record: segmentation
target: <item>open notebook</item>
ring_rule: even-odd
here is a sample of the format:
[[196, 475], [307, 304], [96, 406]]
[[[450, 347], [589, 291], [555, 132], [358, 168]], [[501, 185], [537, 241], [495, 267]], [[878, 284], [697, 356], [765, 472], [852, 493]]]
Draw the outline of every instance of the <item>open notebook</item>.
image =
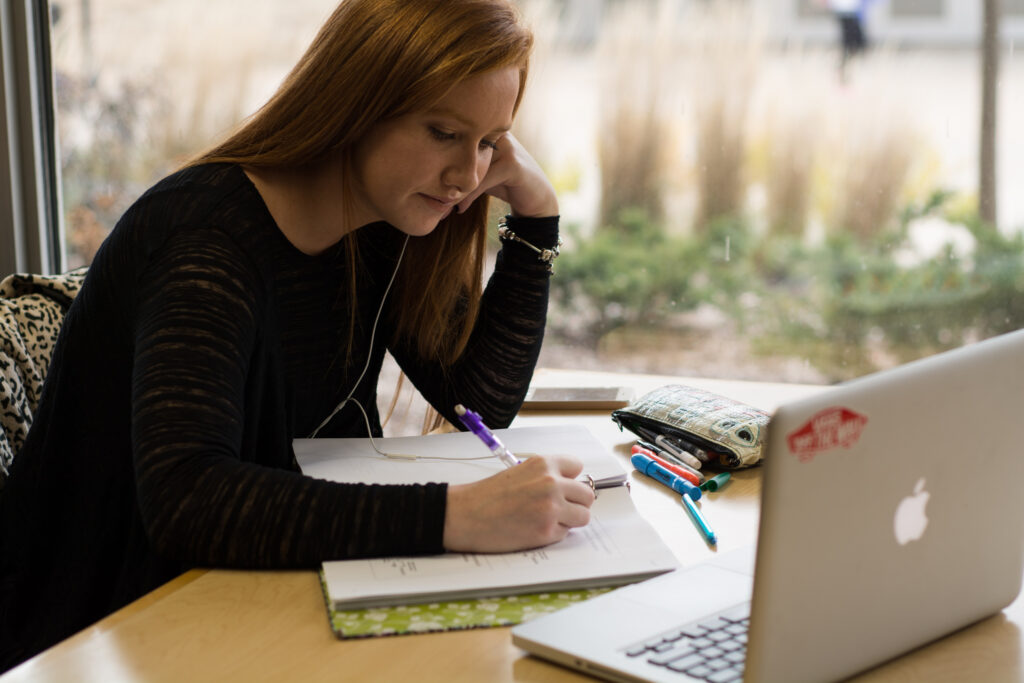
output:
[[[451, 553], [440, 555], [323, 562], [323, 576], [329, 606], [334, 609], [357, 609], [489, 597], [585, 589], [629, 583], [670, 571], [679, 564], [654, 530], [637, 512], [625, 485], [599, 490], [588, 527], [572, 530], [563, 541], [546, 547], [515, 553], [489, 554]], [[486, 447], [470, 432], [375, 440], [383, 452], [417, 456], [417, 460], [385, 458], [374, 450], [368, 439], [296, 439], [294, 445], [297, 459], [304, 474], [333, 481], [396, 484], [435, 482], [470, 483], [499, 472], [504, 467], [496, 458], [472, 459], [488, 455]], [[616, 477], [625, 481], [623, 466], [582, 426], [567, 426], [501, 429], [495, 433], [515, 454], [573, 454], [585, 461], [584, 471], [597, 479]]]

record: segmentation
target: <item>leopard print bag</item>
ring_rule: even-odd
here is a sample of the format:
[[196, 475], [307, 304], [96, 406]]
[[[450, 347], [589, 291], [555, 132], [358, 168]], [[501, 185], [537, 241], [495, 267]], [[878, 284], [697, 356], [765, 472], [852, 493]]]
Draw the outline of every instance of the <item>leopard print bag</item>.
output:
[[37, 406], [42, 386], [65, 313], [79, 290], [86, 275], [86, 267], [59, 275], [47, 276], [28, 274], [13, 274], [0, 281], [0, 489], [2, 489], [14, 457], [23, 444]]

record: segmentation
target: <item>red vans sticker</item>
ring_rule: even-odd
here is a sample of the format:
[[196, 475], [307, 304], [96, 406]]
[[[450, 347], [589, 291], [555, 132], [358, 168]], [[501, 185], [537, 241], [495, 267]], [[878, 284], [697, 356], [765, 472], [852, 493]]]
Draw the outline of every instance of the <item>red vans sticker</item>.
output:
[[787, 436], [789, 450], [803, 462], [809, 461], [818, 454], [838, 447], [851, 448], [858, 440], [869, 418], [850, 409], [838, 406], [823, 410], [812, 417], [800, 428]]

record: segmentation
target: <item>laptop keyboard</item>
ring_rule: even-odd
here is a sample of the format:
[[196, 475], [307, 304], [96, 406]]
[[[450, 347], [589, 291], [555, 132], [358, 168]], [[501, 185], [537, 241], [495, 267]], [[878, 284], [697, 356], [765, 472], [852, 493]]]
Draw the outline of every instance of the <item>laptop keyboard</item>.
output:
[[713, 683], [725, 683], [742, 680], [745, 658], [750, 609], [748, 602], [682, 627], [675, 628], [628, 648], [625, 654], [630, 657], [642, 658], [651, 665]]

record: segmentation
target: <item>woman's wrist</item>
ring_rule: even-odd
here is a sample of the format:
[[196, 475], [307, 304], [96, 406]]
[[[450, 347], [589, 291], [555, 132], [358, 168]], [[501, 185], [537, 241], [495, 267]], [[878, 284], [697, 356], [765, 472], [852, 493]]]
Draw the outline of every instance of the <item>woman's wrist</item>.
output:
[[499, 220], [498, 235], [503, 244], [513, 246], [520, 257], [544, 263], [550, 273], [553, 261], [558, 257], [561, 244], [558, 230], [559, 216], [531, 217], [519, 217], [509, 214]]
[[559, 215], [559, 206], [556, 198], [551, 198], [550, 200], [542, 202], [535, 206], [526, 208], [515, 207], [511, 207], [510, 215], [516, 218], [545, 218]]
[[508, 201], [512, 215], [518, 218], [541, 218], [559, 215], [559, 206], [558, 197], [552, 185], [538, 168], [537, 173], [531, 182], [525, 184], [509, 195]]

